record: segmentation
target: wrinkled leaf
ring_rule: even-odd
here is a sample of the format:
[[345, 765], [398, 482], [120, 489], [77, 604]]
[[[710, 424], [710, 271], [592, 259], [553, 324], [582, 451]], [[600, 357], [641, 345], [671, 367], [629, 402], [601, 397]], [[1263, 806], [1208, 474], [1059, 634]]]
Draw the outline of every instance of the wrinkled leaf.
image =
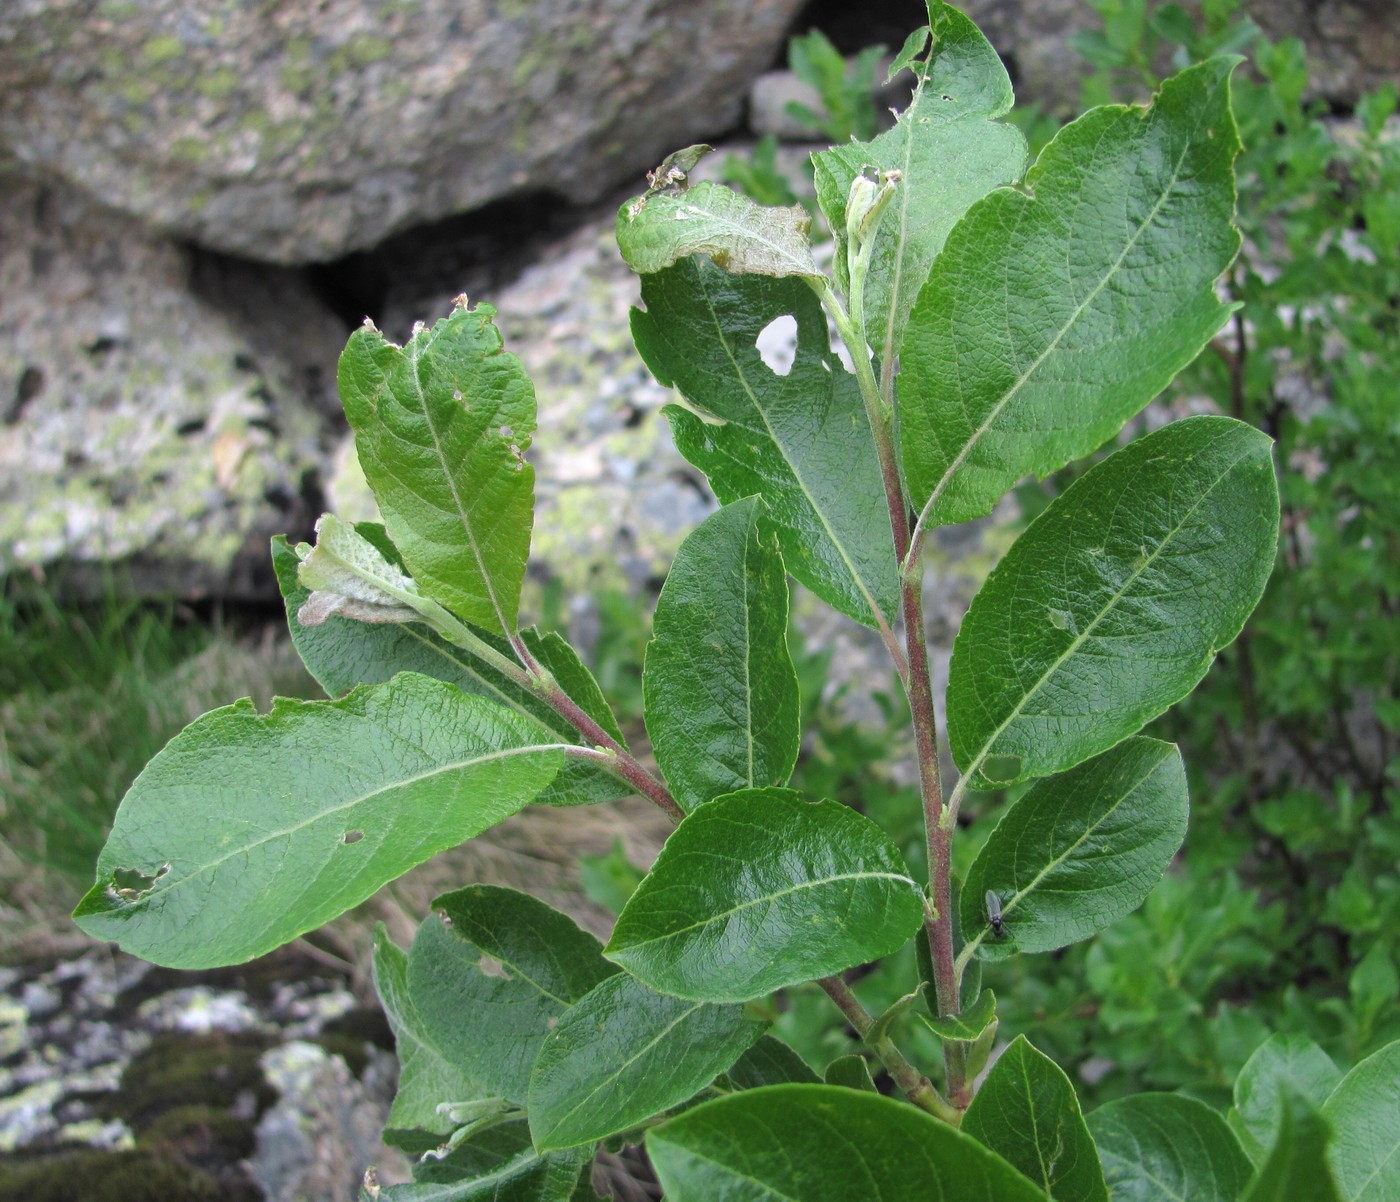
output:
[[1167, 80], [1151, 110], [1111, 106], [1094, 110], [1059, 132], [1026, 176], [1026, 190], [999, 189], [970, 210], [949, 238], [911, 315], [900, 364], [901, 448], [909, 491], [925, 525], [941, 525], [982, 516], [1023, 475], [1044, 476], [1101, 445], [1190, 362], [1223, 325], [1232, 309], [1218, 300], [1212, 285], [1234, 258], [1240, 239], [1232, 224], [1234, 199], [1233, 160], [1239, 144], [1229, 106], [1228, 76], [1235, 60], [1219, 57]]
[[919, 891], [897, 849], [873, 821], [836, 801], [809, 802], [788, 789], [745, 790], [710, 802], [687, 817], [669, 837], [653, 867], [621, 913], [604, 954], [653, 987], [681, 997], [719, 1002], [749, 1000], [784, 986], [825, 976], [898, 950], [912, 935], [924, 917]]
[[1116, 1202], [1235, 1202], [1251, 1178], [1251, 1165], [1222, 1116], [1203, 1103], [1177, 1094], [1151, 1093], [1122, 1098], [1097, 1108], [1087, 1116], [1087, 1124], [1097, 1146], [1110, 1196]]
[[1205, 674], [1218, 651], [1234, 639], [1260, 596], [1273, 564], [1278, 525], [1278, 497], [1267, 436], [1233, 418], [1198, 416], [1175, 422], [1133, 442], [1084, 474], [1030, 524], [985, 582], [964, 618], [953, 649], [948, 694], [948, 734], [954, 759], [975, 787], [996, 787], [1064, 770], [1115, 745], [1188, 693]]
[[506, 888], [478, 884], [437, 898], [433, 904], [436, 913], [421, 925], [409, 957], [409, 987], [420, 1019], [439, 1047], [491, 1093], [522, 1105], [527, 1101], [531, 1070], [546, 1035], [567, 1008], [617, 969], [602, 958], [600, 943], [565, 915], [529, 895]]
[[786, 574], [776, 543], [759, 535], [760, 500], [751, 498], [728, 505], [707, 518], [681, 543], [657, 602], [643, 676], [646, 725], [656, 759], [677, 801], [688, 811], [716, 796], [745, 788], [784, 784], [794, 768], [800, 741], [800, 704], [796, 674], [787, 646], [788, 598]]
[[207, 714], [183, 730], [148, 765], [125, 796], [97, 865], [97, 882], [79, 904], [74, 917], [84, 930], [156, 963], [185, 969], [237, 963], [258, 956], [339, 915], [415, 865], [515, 814], [549, 785], [563, 760], [560, 744], [542, 742], [537, 725], [438, 681], [406, 672], [383, 685], [359, 688], [337, 702], [275, 700], [268, 714], [259, 714], [249, 698]]
[[747, 1016], [739, 1006], [715, 1006], [658, 994], [624, 973], [604, 980], [566, 1012], [543, 1043], [529, 1087], [529, 1123], [537, 1150], [579, 1146], [634, 1127], [656, 1114], [689, 1099], [729, 1067], [763, 1032], [764, 1024]]
[[740, 1093], [702, 1104], [648, 1132], [646, 1147], [669, 1202], [793, 1202], [851, 1202], [856, 1198], [893, 1202], [1045, 1202], [1045, 1195], [998, 1156], [964, 1134], [905, 1103], [861, 1091], [823, 1085], [783, 1085]]
[[1322, 1116], [1336, 1133], [1330, 1148], [1330, 1160], [1343, 1202], [1388, 1202], [1400, 1196], [1400, 1040], [1374, 1053], [1351, 1070], [1322, 1105]]
[[[876, 234], [865, 292], [866, 334], [881, 363], [898, 356], [911, 309], [948, 234], [969, 206], [994, 188], [1019, 179], [1026, 162], [1026, 142], [1017, 127], [997, 122], [1014, 103], [1011, 83], [998, 55], [975, 25], [964, 15], [940, 3], [930, 17], [934, 39], [930, 60], [917, 67], [923, 81], [895, 126], [868, 143], [852, 142], [813, 155], [817, 198], [837, 241], [837, 278], [844, 288], [849, 282], [845, 211], [852, 182], [863, 173], [872, 178], [877, 171], [900, 171], [903, 177]], [[895, 66], [911, 66], [930, 36], [928, 28], [911, 35]]]
[[468, 621], [493, 631], [514, 632], [533, 519], [533, 469], [523, 458], [535, 427], [534, 390], [518, 359], [503, 350], [490, 305], [458, 309], [428, 330], [419, 328], [405, 346], [398, 348], [369, 324], [353, 333], [339, 361], [338, 383], [365, 476], [373, 491], [390, 535], [419, 589]]
[[1249, 1189], [1240, 1202], [1292, 1202], [1296, 1199], [1305, 1199], [1309, 1202], [1343, 1202], [1328, 1161], [1328, 1146], [1332, 1133], [1326, 1119], [1302, 1096], [1286, 1088], [1280, 1095], [1275, 1140]]
[[[760, 494], [768, 507], [762, 525], [776, 530], [787, 570], [825, 601], [857, 621], [876, 626], [876, 613], [891, 621], [899, 597], [891, 530], [875, 447], [857, 385], [830, 347], [825, 316], [812, 290], [797, 281], [730, 275], [701, 260], [688, 260], [641, 281], [645, 310], [633, 310], [632, 334], [644, 361], [659, 381], [679, 389], [693, 409], [672, 406], [665, 409], [680, 453], [705, 473], [721, 504]], [[766, 366], [756, 343], [761, 331], [783, 316], [796, 320], [796, 356], [785, 376]]]
[[1043, 1189], [1054, 1202], [1109, 1202], [1103, 1172], [1071, 1081], [1055, 1063], [1032, 1046], [1023, 1036], [1018, 1036], [996, 1061], [965, 1114], [961, 1130], [994, 1151]]
[[[1137, 908], [1160, 880], [1185, 837], [1189, 809], [1184, 765], [1175, 745], [1137, 736], [1063, 774], [1041, 781], [1010, 806], [981, 849], [969, 871], [961, 898], [961, 921], [969, 943], [982, 958], [1001, 958], [1019, 952], [1049, 951], [1089, 937]], [[1001, 898], [1002, 938], [995, 937], [983, 907], [989, 890]]]
[[414, 1183], [388, 1187], [380, 1193], [381, 1202], [570, 1202], [590, 1155], [591, 1149], [571, 1149], [542, 1156], [533, 1149], [525, 1121], [516, 1121], [492, 1127], [455, 1149], [443, 1159], [425, 1158], [414, 1165]]
[[394, 1035], [399, 1068], [398, 1086], [386, 1123], [386, 1132], [417, 1130], [447, 1135], [452, 1123], [436, 1110], [440, 1103], [466, 1101], [488, 1096], [490, 1091], [476, 1082], [442, 1050], [421, 1020], [408, 989], [408, 955], [393, 943], [382, 923], [375, 930], [373, 956], [374, 985]]
[[414, 582], [350, 524], [344, 523], [330, 514], [323, 514], [316, 524], [316, 543], [298, 565], [297, 581], [305, 589], [312, 590], [297, 612], [297, 621], [304, 627], [320, 626], [333, 615], [368, 623], [396, 623], [431, 620], [442, 608], [420, 595]]
[[807, 235], [811, 218], [801, 206], [766, 207], [718, 183], [705, 181], [683, 190], [654, 191], [625, 203], [618, 213], [616, 234], [619, 250], [628, 267], [639, 274], [655, 273], [693, 255], [707, 255], [716, 266], [733, 273], [817, 278], [820, 274], [813, 260]]
[[[384, 683], [401, 671], [417, 672], [452, 684], [466, 692], [490, 698], [523, 717], [535, 720], [554, 742], [581, 743], [580, 732], [529, 689], [523, 688], [490, 664], [451, 643], [424, 624], [370, 624], [335, 615], [316, 627], [305, 627], [296, 618], [310, 594], [297, 580], [299, 554], [280, 536], [272, 540], [273, 563], [284, 602], [293, 643], [307, 669], [330, 696], [339, 696], [358, 685]], [[554, 675], [566, 692], [613, 737], [624, 743], [614, 715], [588, 669], [564, 640], [554, 633], [542, 635], [533, 626], [520, 633], [527, 647]], [[631, 791], [614, 776], [591, 762], [570, 757], [537, 800], [540, 804], [571, 805], [613, 800]], [[513, 652], [504, 637], [476, 629], [473, 633], [500, 655], [513, 660]], [[359, 523], [355, 531], [373, 543], [375, 535], [384, 539], [383, 528]]]
[[1239, 1073], [1233, 1086], [1234, 1104], [1243, 1131], [1240, 1138], [1257, 1163], [1274, 1142], [1279, 1129], [1283, 1103], [1290, 1091], [1304, 1098], [1327, 1099], [1343, 1075], [1330, 1057], [1309, 1038], [1295, 1034], [1276, 1034], [1263, 1043], [1251, 1056]]

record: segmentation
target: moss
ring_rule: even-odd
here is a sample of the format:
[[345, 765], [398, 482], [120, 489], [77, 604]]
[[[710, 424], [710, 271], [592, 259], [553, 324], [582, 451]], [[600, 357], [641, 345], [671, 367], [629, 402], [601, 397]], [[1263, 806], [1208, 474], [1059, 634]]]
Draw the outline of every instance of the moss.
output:
[[207, 143], [201, 139], [192, 137], [179, 138], [171, 144], [169, 152], [171, 157], [174, 161], [192, 164], [196, 164], [206, 161], [210, 154], [210, 149]]
[[345, 46], [345, 54], [350, 64], [357, 68], [363, 68], [373, 63], [388, 58], [392, 52], [392, 44], [384, 38], [371, 35], [357, 35]]
[[132, 79], [124, 83], [121, 88], [121, 97], [127, 104], [137, 107], [143, 106], [151, 100], [155, 93], [154, 87], [149, 81], [142, 79]]
[[142, 56], [145, 62], [152, 64], [160, 63], [181, 57], [184, 52], [183, 45], [178, 38], [170, 35], [165, 35], [149, 39], [142, 48]]
[[99, 1108], [109, 1117], [120, 1117], [142, 1138], [146, 1129], [166, 1112], [193, 1105], [228, 1109], [246, 1092], [255, 1098], [258, 1114], [274, 1101], [277, 1093], [265, 1080], [258, 1060], [268, 1044], [263, 1037], [236, 1032], [193, 1035], [171, 1033], [157, 1036], [149, 1047], [132, 1059], [123, 1074], [120, 1089]]
[[252, 1124], [224, 1110], [205, 1105], [185, 1105], [166, 1111], [148, 1125], [138, 1138], [138, 1146], [156, 1152], [175, 1156], [203, 1167], [229, 1165], [252, 1156], [256, 1148], [256, 1132]]
[[195, 85], [200, 96], [217, 101], [226, 99], [235, 93], [239, 86], [239, 78], [237, 73], [229, 67], [220, 67], [199, 76]]
[[141, 1150], [110, 1152], [94, 1150], [70, 1153], [0, 1168], [0, 1202], [108, 1202], [112, 1199], [130, 1202], [227, 1202], [247, 1196], [246, 1191], [226, 1189], [208, 1174], [169, 1158]]

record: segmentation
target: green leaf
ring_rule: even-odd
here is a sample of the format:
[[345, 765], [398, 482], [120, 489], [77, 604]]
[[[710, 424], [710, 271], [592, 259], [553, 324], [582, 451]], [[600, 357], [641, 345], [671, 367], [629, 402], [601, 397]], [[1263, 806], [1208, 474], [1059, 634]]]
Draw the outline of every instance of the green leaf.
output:
[[1400, 1040], [1374, 1053], [1351, 1070], [1322, 1105], [1322, 1114], [1336, 1133], [1330, 1149], [1330, 1159], [1342, 1199], [1346, 1202], [1387, 1202], [1400, 1196]]
[[373, 954], [373, 977], [377, 992], [394, 1035], [399, 1068], [398, 1086], [386, 1123], [386, 1132], [397, 1130], [423, 1130], [445, 1136], [451, 1129], [451, 1121], [437, 1111], [438, 1104], [471, 1100], [488, 1096], [490, 1091], [472, 1079], [438, 1044], [419, 1016], [408, 985], [408, 955], [393, 943], [382, 923], [375, 930]]
[[[272, 540], [273, 560], [294, 646], [308, 670], [327, 693], [336, 697], [359, 685], [384, 683], [402, 671], [422, 673], [502, 704], [515, 713], [538, 722], [551, 741], [577, 744], [583, 741], [578, 731], [534, 692], [517, 684], [492, 664], [451, 643], [424, 624], [373, 624], [333, 615], [317, 626], [303, 626], [296, 617], [311, 593], [297, 581], [299, 554], [280, 536]], [[573, 649], [557, 634], [541, 634], [531, 626], [520, 635], [535, 658], [548, 667], [568, 694], [613, 737], [624, 743], [617, 721], [591, 674]], [[609, 772], [586, 760], [569, 758], [537, 800], [539, 804], [572, 805], [614, 800], [631, 791]], [[514, 659], [513, 651], [505, 637], [474, 629], [472, 633], [501, 657]], [[359, 523], [355, 531], [373, 543], [375, 531], [383, 538], [383, 528]]]
[[869, 1066], [865, 1058], [859, 1054], [850, 1054], [836, 1058], [828, 1065], [823, 1076], [824, 1084], [858, 1090], [874, 1094], [878, 1094]]
[[1278, 497], [1267, 436], [1232, 418], [1201, 416], [1178, 421], [1137, 440], [1091, 469], [1047, 507], [1021, 535], [978, 593], [960, 627], [950, 667], [948, 731], [953, 758], [975, 788], [998, 787], [1064, 770], [1115, 745], [1188, 693], [1205, 674], [1218, 651], [1233, 640], [1258, 600], [1273, 565], [1278, 522]]
[[1304, 1098], [1327, 1098], [1342, 1078], [1342, 1074], [1330, 1057], [1308, 1037], [1294, 1034], [1275, 1034], [1256, 1049], [1239, 1073], [1233, 1087], [1234, 1105], [1243, 1129], [1242, 1141], [1257, 1164], [1274, 1142], [1280, 1126], [1282, 1107], [1290, 1091]]
[[985, 514], [1027, 472], [1043, 476], [1104, 443], [1188, 364], [1223, 325], [1232, 309], [1218, 300], [1212, 285], [1235, 257], [1233, 160], [1239, 145], [1229, 106], [1228, 76], [1236, 60], [1218, 57], [1165, 82], [1151, 110], [1113, 106], [1093, 110], [1059, 132], [1027, 174], [1024, 190], [998, 189], [972, 208], [949, 237], [910, 318], [901, 358], [901, 447], [908, 486], [924, 527], [963, 521]]
[[355, 433], [358, 456], [394, 543], [420, 589], [468, 621], [491, 630], [514, 632], [533, 519], [533, 468], [523, 459], [536, 424], [534, 390], [518, 359], [503, 350], [490, 305], [457, 309], [426, 331], [420, 327], [403, 348], [390, 343], [370, 324], [353, 333], [339, 361], [338, 382], [346, 413]]
[[1280, 1095], [1276, 1139], [1257, 1175], [1240, 1202], [1293, 1202], [1297, 1199], [1305, 1199], [1309, 1202], [1343, 1202], [1326, 1155], [1332, 1133], [1328, 1123], [1306, 1099], [1286, 1088]]
[[[1185, 837], [1189, 809], [1184, 765], [1175, 745], [1138, 736], [1062, 774], [1040, 782], [1010, 806], [981, 849], [969, 871], [960, 901], [962, 926], [969, 946], [983, 959], [1002, 958], [1020, 952], [1050, 951], [1087, 938], [1136, 909], [1159, 881]], [[1003, 937], [996, 939], [984, 908], [989, 890], [1000, 898]]]
[[545, 1037], [566, 1009], [617, 969], [603, 958], [599, 942], [565, 915], [529, 895], [506, 888], [478, 884], [437, 898], [433, 903], [436, 914], [421, 924], [409, 958], [409, 987], [420, 1019], [439, 1047], [491, 1093], [522, 1105], [527, 1101], [531, 1071]]
[[942, 1039], [963, 1042], [974, 1042], [980, 1037], [985, 1029], [996, 1020], [996, 999], [992, 990], [986, 989], [979, 994], [976, 1001], [957, 1015], [929, 1018], [920, 1015], [926, 1025]]
[[379, 1197], [385, 1202], [570, 1202], [592, 1149], [572, 1149], [542, 1156], [532, 1147], [526, 1122], [516, 1121], [493, 1127], [456, 1148], [443, 1159], [425, 1158], [414, 1165], [414, 1183], [392, 1186], [382, 1190]]
[[124, 798], [97, 866], [97, 882], [79, 904], [74, 917], [85, 932], [159, 964], [187, 969], [238, 963], [271, 950], [344, 912], [408, 869], [506, 819], [536, 797], [553, 778], [563, 759], [561, 744], [542, 742], [537, 725], [441, 682], [405, 673], [382, 685], [360, 688], [334, 703], [276, 699], [269, 714], [259, 714], [249, 698], [207, 714], [183, 730], [148, 764]]
[[856, 1198], [893, 1202], [1045, 1202], [1045, 1195], [1003, 1160], [966, 1135], [905, 1103], [868, 1093], [824, 1085], [784, 1085], [740, 1093], [702, 1104], [648, 1132], [646, 1147], [669, 1202], [850, 1202]]
[[[922, 79], [911, 102], [894, 127], [867, 143], [853, 142], [813, 155], [817, 198], [837, 241], [837, 277], [844, 288], [849, 282], [845, 210], [852, 182], [861, 174], [895, 170], [903, 173], [897, 192], [876, 233], [865, 291], [864, 314], [868, 339], [881, 363], [891, 363], [900, 352], [911, 308], [951, 230], [970, 205], [998, 186], [1020, 178], [1028, 150], [1019, 129], [996, 121], [1013, 107], [1012, 86], [998, 55], [970, 19], [940, 3], [930, 17], [934, 39], [930, 59], [919, 69]], [[910, 66], [929, 37], [928, 28], [910, 36], [895, 66]]]
[[756, 274], [773, 277], [820, 277], [807, 236], [811, 218], [801, 206], [766, 207], [714, 181], [705, 181], [684, 190], [653, 190], [624, 204], [618, 214], [616, 233], [619, 250], [628, 267], [639, 274], [652, 274], [692, 255], [706, 255], [720, 268], [736, 274]]
[[529, 1085], [529, 1122], [537, 1150], [582, 1145], [634, 1127], [656, 1114], [689, 1099], [726, 1069], [763, 1033], [764, 1023], [747, 1016], [739, 1006], [714, 1006], [657, 994], [626, 974], [618, 974], [602, 982], [564, 1013], [542, 1047]]
[[1055, 1063], [1032, 1046], [1023, 1036], [1018, 1036], [996, 1061], [964, 1115], [962, 1130], [1007, 1160], [1057, 1202], [1109, 1202], [1103, 1172], [1071, 1081]]
[[669, 837], [653, 867], [620, 915], [604, 954], [653, 987], [676, 996], [717, 1002], [749, 1000], [781, 987], [825, 976], [896, 951], [909, 939], [924, 917], [919, 891], [897, 849], [873, 821], [835, 801], [809, 802], [788, 789], [745, 790], [710, 802], [687, 817]]
[[800, 703], [796, 673], [787, 647], [788, 603], [787, 579], [776, 543], [759, 535], [758, 524], [762, 503], [757, 497], [732, 503], [708, 517], [681, 543], [656, 605], [643, 673], [645, 719], [656, 760], [680, 805], [688, 811], [717, 796], [745, 788], [784, 784], [793, 770], [800, 744]]
[[818, 1083], [819, 1078], [794, 1049], [771, 1035], [764, 1035], [738, 1059], [725, 1075], [736, 1090], [748, 1090], [770, 1085], [794, 1083]]
[[[645, 310], [632, 311], [632, 333], [640, 354], [659, 382], [679, 389], [691, 408], [666, 408], [679, 451], [706, 474], [721, 504], [760, 494], [768, 508], [762, 524], [776, 528], [787, 570], [830, 605], [868, 626], [891, 620], [899, 597], [892, 536], [875, 447], [857, 385], [831, 349], [825, 315], [811, 289], [796, 281], [729, 275], [703, 260], [691, 259], [641, 281]], [[766, 367], [756, 343], [761, 332], [783, 316], [796, 320], [796, 356], [785, 376]]]
[[1175, 1094], [1140, 1094], [1112, 1101], [1087, 1115], [1087, 1126], [1097, 1146], [1110, 1196], [1114, 1202], [1235, 1202], [1251, 1178], [1251, 1165], [1223, 1118], [1204, 1103]]

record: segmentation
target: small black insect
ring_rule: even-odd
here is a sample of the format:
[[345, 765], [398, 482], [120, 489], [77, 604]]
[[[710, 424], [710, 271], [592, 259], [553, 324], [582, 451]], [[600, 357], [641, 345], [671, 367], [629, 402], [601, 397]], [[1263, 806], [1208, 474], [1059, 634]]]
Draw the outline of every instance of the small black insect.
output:
[[1003, 937], [1003, 920], [1000, 899], [996, 892], [989, 890], [985, 896], [985, 903], [988, 917], [994, 936], [999, 939]]

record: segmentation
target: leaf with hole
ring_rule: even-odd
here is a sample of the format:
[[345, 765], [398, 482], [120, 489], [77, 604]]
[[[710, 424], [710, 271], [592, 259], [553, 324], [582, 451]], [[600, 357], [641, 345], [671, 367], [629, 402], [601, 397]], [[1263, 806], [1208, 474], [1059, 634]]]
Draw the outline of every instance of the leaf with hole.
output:
[[920, 893], [897, 849], [873, 821], [834, 801], [809, 802], [788, 789], [745, 790], [712, 801], [687, 817], [668, 839], [657, 860], [620, 915], [604, 954], [653, 987], [678, 996], [711, 1001], [745, 1001], [782, 987], [825, 976], [893, 952], [909, 940], [924, 918]]
[[[891, 620], [899, 597], [891, 530], [875, 447], [857, 385], [831, 348], [825, 316], [812, 290], [797, 281], [730, 275], [702, 260], [691, 259], [642, 280], [643, 310], [632, 311], [632, 332], [639, 352], [659, 382], [679, 389], [688, 405], [665, 409], [680, 453], [705, 473], [722, 504], [760, 495], [768, 507], [762, 525], [776, 530], [787, 570], [830, 605], [868, 626]], [[784, 317], [795, 321], [797, 351], [784, 376], [767, 366], [757, 344], [762, 331]]]
[[[539, 727], [494, 704], [427, 677], [404, 673], [385, 684], [357, 689], [339, 701], [310, 702], [276, 699], [269, 713], [259, 714], [249, 698], [205, 715], [177, 735], [143, 771], [124, 798], [97, 866], [97, 881], [75, 910], [75, 919], [86, 932], [160, 964], [188, 969], [238, 963], [271, 950], [349, 909], [410, 868], [518, 812], [551, 782], [563, 760], [562, 745], [541, 739]], [[135, 869], [151, 879], [137, 888], [121, 886], [118, 874]]]
[[975, 788], [999, 787], [1064, 770], [1114, 746], [1189, 692], [1206, 673], [1216, 654], [1236, 637], [1259, 598], [1274, 564], [1279, 508], [1268, 437], [1251, 427], [1225, 417], [1201, 416], [1175, 422], [1139, 439], [1089, 470], [1033, 520], [984, 583], [963, 620], [954, 646], [948, 692], [948, 733], [954, 759]]
[[646, 724], [657, 762], [680, 805], [688, 811], [714, 797], [745, 788], [785, 784], [795, 764], [800, 740], [800, 702], [796, 675], [787, 646], [788, 596], [786, 575], [776, 541], [760, 534], [761, 500], [752, 497], [726, 506], [703, 521], [681, 544], [656, 604], [643, 673]]

